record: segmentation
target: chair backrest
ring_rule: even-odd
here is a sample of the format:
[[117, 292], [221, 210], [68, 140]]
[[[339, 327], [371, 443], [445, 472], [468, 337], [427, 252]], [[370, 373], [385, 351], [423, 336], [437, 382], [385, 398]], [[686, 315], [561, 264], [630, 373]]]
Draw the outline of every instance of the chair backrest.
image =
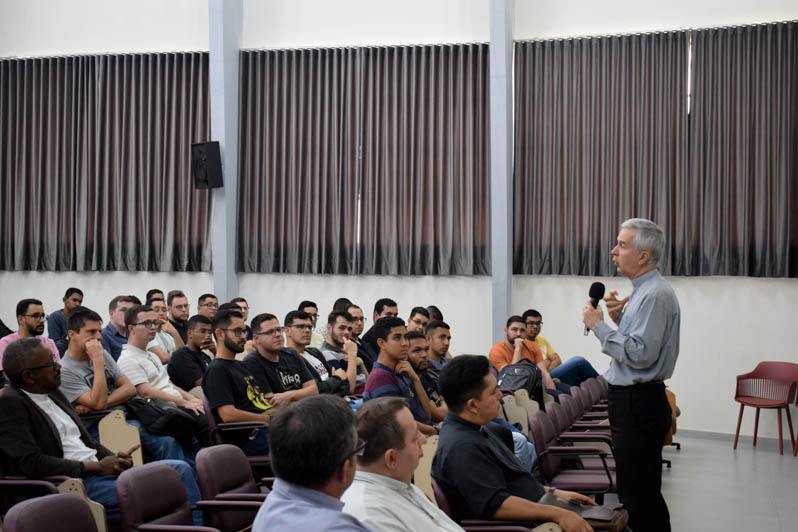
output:
[[449, 500], [447, 495], [440, 485], [431, 476], [431, 485], [437, 505], [445, 514], [455, 522], [459, 522], [459, 518], [456, 514], [454, 509]]
[[417, 467], [414, 472], [413, 479], [413, 483], [426, 494], [434, 504], [436, 500], [431, 482], [431, 465], [437, 448], [439, 436], [437, 435], [428, 436], [422, 447], [423, 455], [420, 459]]
[[184, 485], [179, 473], [170, 467], [160, 463], [151, 463], [131, 468], [120, 474], [117, 480], [116, 488], [120, 511], [123, 532], [132, 532], [143, 524], [193, 525], [193, 520]]
[[210, 404], [207, 398], [203, 396], [202, 399], [203, 407], [208, 424], [211, 440], [214, 445], [223, 444], [224, 442], [221, 433], [218, 429], [218, 424], [219, 422], [214, 411], [210, 406]]
[[515, 391], [513, 395], [515, 396], [516, 402], [518, 405], [527, 410], [527, 413], [529, 413], [540, 410], [540, 405], [534, 400], [530, 398], [528, 390], [520, 389]]
[[561, 394], [559, 398], [559, 403], [563, 410], [565, 414], [569, 426], [575, 422], [578, 417], [577, 413], [578, 409], [575, 401], [573, 397], [567, 394]]
[[529, 422], [533, 441], [537, 455], [542, 457], [543, 472], [546, 479], [550, 479], [554, 477], [559, 470], [561, 459], [557, 456], [544, 453], [548, 447], [554, 444], [558, 434], [546, 413], [539, 411], [529, 415]]
[[[127, 423], [124, 413], [120, 410], [113, 410], [99, 421], [98, 427], [100, 443], [108, 449], [116, 453], [122, 451], [126, 451], [136, 445], [141, 445], [139, 429]], [[137, 466], [143, 464], [143, 455], [140, 447], [132, 454], [133, 464]]]
[[76, 495], [68, 494], [54, 494], [26, 500], [15, 505], [8, 512], [3, 523], [3, 531], [8, 532], [37, 532], [48, 531], [71, 532], [97, 532], [97, 528], [93, 514], [85, 500]]
[[586, 393], [579, 387], [574, 386], [570, 388], [570, 395], [574, 398], [576, 405], [578, 408], [578, 417], [581, 417], [581, 415], [589, 410], [592, 405], [590, 404], [590, 400]]
[[565, 407], [560, 403], [554, 403], [548, 406], [546, 413], [549, 417], [558, 435], [567, 430], [571, 424], [568, 418], [568, 415], [565, 411]]
[[593, 379], [588, 379], [582, 383], [581, 387], [588, 392], [591, 402], [594, 405], [601, 401], [601, 395], [600, 386], [597, 380]]
[[[239, 447], [229, 444], [221, 444], [201, 449], [196, 456], [195, 460], [197, 476], [202, 498], [206, 500], [213, 500], [220, 494], [253, 493], [260, 493], [253, 477], [252, 470], [247, 458]], [[222, 530], [243, 530], [253, 522], [257, 511], [232, 510], [206, 513], [206, 525]]]
[[773, 400], [791, 402], [795, 400], [798, 405], [798, 395], [796, 391], [798, 384], [798, 364], [783, 362], [764, 361], [759, 363], [751, 373], [738, 377], [735, 394], [735, 398], [742, 396], [754, 397]]
[[528, 418], [528, 414], [527, 410], [519, 406], [517, 403], [514, 395], [506, 395], [502, 397], [503, 407], [506, 419], [510, 424], [515, 425], [517, 424], [526, 435], [529, 436]]

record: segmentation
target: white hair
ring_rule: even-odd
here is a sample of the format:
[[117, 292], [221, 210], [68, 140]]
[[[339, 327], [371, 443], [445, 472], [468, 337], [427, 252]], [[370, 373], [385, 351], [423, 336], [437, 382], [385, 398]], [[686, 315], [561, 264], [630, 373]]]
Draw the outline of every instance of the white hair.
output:
[[664, 252], [665, 244], [665, 238], [663, 229], [657, 224], [647, 219], [639, 218], [633, 218], [625, 220], [621, 225], [621, 229], [634, 229], [638, 231], [633, 240], [632, 243], [636, 251], [641, 252], [646, 250], [649, 254], [650, 258], [649, 262], [655, 265], [659, 262]]

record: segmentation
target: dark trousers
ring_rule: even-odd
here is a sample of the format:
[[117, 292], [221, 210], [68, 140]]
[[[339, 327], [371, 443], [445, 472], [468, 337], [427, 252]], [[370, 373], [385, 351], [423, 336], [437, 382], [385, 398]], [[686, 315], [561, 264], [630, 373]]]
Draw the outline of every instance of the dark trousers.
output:
[[627, 387], [611, 386], [608, 399], [608, 410], [611, 426], [619, 499], [630, 514], [629, 527], [636, 532], [671, 531], [669, 512], [661, 493], [662, 465], [661, 461], [664, 438], [672, 423], [671, 411], [665, 392], [664, 384], [660, 382], [640, 384]]

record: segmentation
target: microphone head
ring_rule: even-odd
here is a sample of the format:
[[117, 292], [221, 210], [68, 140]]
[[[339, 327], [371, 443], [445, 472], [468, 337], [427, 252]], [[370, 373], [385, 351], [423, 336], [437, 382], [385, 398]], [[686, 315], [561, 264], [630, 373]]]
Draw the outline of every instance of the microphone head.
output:
[[595, 282], [590, 286], [589, 293], [589, 299], [596, 301], [600, 300], [604, 297], [605, 291], [605, 285], [600, 282]]

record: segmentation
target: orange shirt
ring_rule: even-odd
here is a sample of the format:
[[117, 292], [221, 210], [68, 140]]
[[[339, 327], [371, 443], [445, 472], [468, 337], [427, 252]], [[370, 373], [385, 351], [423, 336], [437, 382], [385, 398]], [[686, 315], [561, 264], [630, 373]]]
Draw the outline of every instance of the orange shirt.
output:
[[[503, 340], [492, 347], [489, 353], [490, 364], [498, 371], [507, 365], [511, 364], [513, 359], [514, 349], [508, 346], [506, 341]], [[521, 359], [527, 359], [533, 363], [537, 364], [543, 361], [543, 355], [539, 346], [534, 342], [527, 340], [523, 340]]]

